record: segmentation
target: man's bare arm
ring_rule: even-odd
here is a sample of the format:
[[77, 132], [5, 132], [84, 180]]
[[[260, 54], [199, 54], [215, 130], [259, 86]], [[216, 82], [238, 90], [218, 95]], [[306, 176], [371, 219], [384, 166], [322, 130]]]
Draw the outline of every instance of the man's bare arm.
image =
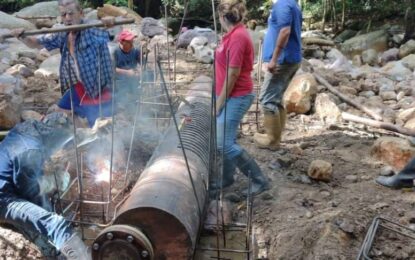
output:
[[19, 29], [15, 29], [11, 31], [11, 34], [14, 36], [30, 48], [34, 48], [41, 49], [42, 47], [39, 43], [36, 36], [22, 36], [24, 32], [24, 29], [20, 28]]

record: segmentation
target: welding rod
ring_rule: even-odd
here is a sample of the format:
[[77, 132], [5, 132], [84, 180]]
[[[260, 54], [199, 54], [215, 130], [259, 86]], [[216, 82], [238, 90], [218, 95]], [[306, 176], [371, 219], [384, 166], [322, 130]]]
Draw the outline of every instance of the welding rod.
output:
[[[37, 30], [33, 30], [25, 31], [20, 35], [22, 36], [29, 36], [34, 35], [51, 33], [66, 32], [77, 30], [81, 30], [96, 27], [105, 27], [105, 25], [101, 22], [94, 22], [96, 23], [82, 24], [74, 25], [58, 27], [54, 28], [45, 28]], [[113, 25], [115, 25], [114, 26], [126, 24], [130, 24], [135, 22], [135, 19], [131, 18], [128, 19], [118, 20], [116, 20]], [[11, 38], [16, 37], [10, 33], [0, 34], [0, 39], [3, 40], [7, 38]]]

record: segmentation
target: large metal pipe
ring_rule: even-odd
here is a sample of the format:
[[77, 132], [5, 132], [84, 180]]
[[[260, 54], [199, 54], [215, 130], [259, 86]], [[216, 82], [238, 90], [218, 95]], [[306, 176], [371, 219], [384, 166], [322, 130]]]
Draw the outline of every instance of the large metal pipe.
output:
[[[169, 127], [163, 140], [154, 153], [131, 192], [128, 198], [120, 208], [112, 226], [102, 231], [93, 244], [93, 259], [190, 259], [193, 255], [201, 220], [203, 219], [200, 213], [206, 202], [209, 161], [209, 138], [211, 122], [211, 79], [205, 76], [197, 78], [191, 86], [185, 101], [181, 103], [175, 116], [180, 123], [179, 129], [188, 164], [186, 163], [181, 144], [174, 123]], [[192, 120], [183, 120], [185, 116]]]

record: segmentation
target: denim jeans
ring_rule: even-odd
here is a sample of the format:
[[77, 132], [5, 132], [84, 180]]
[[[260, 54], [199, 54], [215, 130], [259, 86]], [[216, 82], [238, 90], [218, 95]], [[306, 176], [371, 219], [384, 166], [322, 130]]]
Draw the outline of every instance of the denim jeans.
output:
[[[221, 111], [219, 115], [217, 115], [217, 147], [219, 151], [224, 153], [225, 159], [225, 165], [227, 160], [231, 160], [237, 156], [242, 153], [242, 148], [236, 143], [237, 133], [238, 128], [241, 121], [243, 117], [250, 107], [254, 99], [254, 94], [249, 94], [249, 95], [237, 97], [232, 97], [228, 98], [224, 107]], [[225, 116], [225, 110], [226, 112], [226, 119]]]
[[36, 244], [45, 256], [52, 256], [49, 254], [55, 247], [59, 250], [64, 243], [70, 238], [73, 233], [70, 223], [60, 216], [52, 212], [50, 202], [45, 195], [39, 195], [39, 187], [37, 179], [42, 174], [43, 158], [44, 150], [41, 149], [41, 143], [35, 139], [16, 133], [15, 129], [10, 132], [0, 145], [0, 223], [5, 223], [15, 228], [30, 240]]
[[293, 77], [300, 66], [300, 64], [282, 64], [277, 66], [277, 71], [274, 73], [266, 72], [263, 84], [260, 93], [259, 100], [262, 105], [263, 109], [268, 112], [274, 113], [279, 110], [279, 107], [282, 107], [282, 100], [284, 93]]
[[[41, 251], [45, 254], [45, 251], [52, 251], [53, 245], [58, 250], [72, 236], [73, 232], [69, 222], [64, 219], [63, 217], [48, 211], [37, 205], [26, 200], [21, 199], [12, 194], [0, 193], [0, 222], [8, 224], [14, 227], [38, 246]], [[46, 245], [46, 241], [51, 242], [50, 246]]]

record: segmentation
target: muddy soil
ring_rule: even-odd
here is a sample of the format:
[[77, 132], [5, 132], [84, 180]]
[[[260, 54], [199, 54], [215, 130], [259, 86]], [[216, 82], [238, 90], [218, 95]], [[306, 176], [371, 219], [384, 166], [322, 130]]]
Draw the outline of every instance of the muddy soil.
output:
[[[376, 185], [374, 181], [383, 165], [370, 157], [370, 149], [377, 137], [386, 134], [377, 131], [373, 132], [365, 128], [349, 124], [329, 126], [325, 125], [313, 115], [290, 115], [285, 130], [281, 147], [278, 151], [256, 149], [251, 137], [256, 130], [256, 123], [250, 119], [242, 129], [238, 142], [254, 157], [272, 183], [272, 189], [255, 198], [253, 208], [253, 231], [256, 236], [258, 257], [265, 259], [352, 259], [356, 258], [367, 230], [373, 218], [377, 216], [383, 216], [405, 225], [410, 225], [414, 220], [415, 194], [412, 190], [398, 191], [387, 189]], [[381, 231], [370, 254], [377, 259], [415, 259], [415, 251], [409, 238]], [[3, 226], [0, 230], [0, 259], [43, 259], [36, 247], [19, 234]], [[42, 88], [31, 81], [27, 81], [25, 89], [25, 106], [42, 113], [59, 98], [60, 94], [55, 81], [41, 84]], [[247, 186], [246, 178], [238, 173], [236, 183], [225, 191], [225, 198], [232, 200], [234, 221], [239, 222], [244, 220], [246, 206], [240, 192]], [[308, 166], [314, 159], [321, 159], [332, 163], [334, 171], [331, 182], [318, 182], [310, 179], [307, 175]], [[179, 59], [178, 80], [183, 82], [192, 80], [201, 71], [189, 73], [194, 69], [210, 72], [211, 66], [185, 62], [189, 58], [184, 56]], [[246, 248], [242, 238], [245, 234], [241, 233], [237, 235], [227, 235], [231, 241], [233, 236], [237, 236], [238, 241], [228, 243], [228, 247], [241, 250]], [[228, 259], [245, 259], [244, 256], [228, 256]], [[211, 240], [204, 245], [215, 246], [215, 241]], [[205, 255], [202, 259], [211, 259]]]

